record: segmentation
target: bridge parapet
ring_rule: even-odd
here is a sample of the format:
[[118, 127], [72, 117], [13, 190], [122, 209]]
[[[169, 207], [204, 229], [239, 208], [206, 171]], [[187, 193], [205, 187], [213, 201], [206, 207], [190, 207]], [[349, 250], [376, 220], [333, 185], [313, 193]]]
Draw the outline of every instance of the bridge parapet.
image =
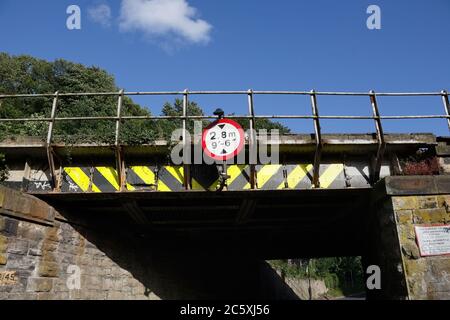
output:
[[[170, 144], [167, 140], [157, 140], [153, 144], [121, 146], [122, 172], [123, 177], [121, 182], [115, 163], [116, 155], [114, 146], [90, 143], [70, 145], [56, 144], [51, 148], [57, 165], [55, 184], [53, 183], [51, 170], [48, 164], [45, 142], [30, 138], [18, 137], [15, 141], [9, 140], [0, 143], [0, 153], [6, 154], [10, 171], [9, 179], [4, 183], [10, 187], [32, 193], [62, 192], [67, 193], [89, 192], [176, 191], [214, 191], [218, 188], [220, 167], [216, 164], [175, 165], [169, 160]], [[247, 161], [240, 164], [229, 163], [227, 172], [230, 177], [224, 190], [279, 190], [286, 189], [297, 190], [314, 188], [314, 159], [316, 148], [314, 135], [293, 135], [282, 135], [275, 140], [270, 141], [269, 147], [276, 144], [279, 151], [279, 162], [266, 164], [257, 163], [253, 166]], [[378, 151], [378, 141], [375, 134], [331, 134], [322, 136], [323, 142], [321, 153], [321, 161], [318, 169], [320, 188], [369, 188], [376, 181], [373, 176], [375, 158]], [[402, 160], [415, 155], [418, 151], [425, 150], [433, 155], [438, 144], [435, 136], [431, 134], [385, 134], [385, 154], [379, 173], [380, 178], [388, 176], [402, 174]], [[196, 148], [199, 140], [194, 140], [191, 147]], [[247, 139], [245, 153], [249, 153], [249, 143]], [[254, 172], [255, 178], [252, 184], [252, 168]], [[439, 149], [443, 148], [443, 142], [439, 142]]]
[[[127, 177], [129, 172], [133, 176], [133, 167], [141, 167], [148, 174], [138, 183], [150, 190], [177, 189], [181, 178], [182, 190], [209, 189], [214, 189], [214, 176], [207, 175], [207, 182], [197, 181], [193, 167], [184, 162], [177, 167], [165, 159], [171, 144], [166, 141], [154, 141], [148, 145], [130, 146], [123, 142], [123, 123], [129, 121], [157, 121], [162, 120], [177, 121], [182, 125], [181, 144], [188, 149], [187, 129], [190, 121], [216, 119], [216, 116], [206, 115], [193, 116], [188, 114], [190, 97], [197, 95], [234, 95], [247, 98], [246, 114], [226, 116], [230, 118], [248, 121], [249, 132], [246, 143], [247, 149], [252, 150], [261, 142], [256, 131], [258, 119], [312, 120], [315, 132], [310, 135], [285, 135], [268, 144], [279, 146], [282, 157], [280, 163], [284, 168], [260, 166], [266, 163], [242, 163], [248, 165], [248, 173], [233, 166], [232, 171], [241, 170], [238, 175], [247, 176], [251, 189], [260, 189], [271, 179], [277, 182], [270, 184], [271, 188], [295, 188], [298, 184], [289, 183], [290, 170], [304, 174], [309, 178], [305, 186], [317, 188], [331, 185], [329, 175], [324, 176], [329, 164], [340, 170], [332, 174], [346, 182], [338, 187], [366, 187], [372, 185], [382, 177], [395, 174], [399, 166], [394, 163], [402, 151], [409, 150], [409, 156], [421, 148], [428, 148], [437, 142], [429, 135], [387, 135], [383, 129], [383, 121], [411, 119], [443, 119], [450, 129], [450, 107], [447, 91], [396, 93], [352, 92], [284, 91], [196, 91], [150, 92], [127, 92], [121, 90], [116, 92], [29, 94], [0, 95], [0, 101], [11, 99], [52, 99], [51, 112], [47, 117], [15, 118], [0, 118], [0, 124], [30, 122], [48, 124], [45, 141], [27, 141], [19, 148], [11, 141], [0, 144], [0, 151], [5, 150], [15, 156], [23, 155], [29, 158], [39, 158], [37, 167], [28, 160], [20, 180], [20, 167], [12, 166], [12, 177], [8, 182], [10, 186], [17, 187], [20, 182], [22, 190], [30, 191], [26, 181], [32, 181], [38, 190], [61, 192], [66, 182], [68, 192], [79, 190], [86, 192], [97, 192], [102, 189], [94, 183], [94, 175], [105, 181], [107, 191], [133, 191], [133, 185]], [[115, 125], [111, 135], [113, 141], [106, 145], [96, 145], [82, 144], [68, 147], [55, 141], [54, 124], [65, 121], [108, 121]], [[444, 113], [425, 115], [384, 115], [380, 113], [378, 97], [439, 97], [444, 107]], [[183, 99], [181, 115], [165, 116], [139, 115], [134, 116], [123, 113], [124, 98], [133, 96], [177, 96]], [[310, 99], [312, 113], [288, 115], [284, 114], [262, 115], [256, 113], [254, 99], [256, 95], [285, 96], [304, 96]], [[64, 99], [89, 99], [95, 98], [117, 97], [117, 106], [108, 111], [108, 115], [96, 116], [89, 115], [59, 116], [58, 105]], [[344, 97], [366, 97], [369, 116], [341, 115], [323, 115], [318, 112], [321, 96]], [[363, 135], [327, 135], [322, 132], [322, 120], [373, 120], [375, 130], [373, 134]], [[39, 179], [30, 178], [30, 172], [38, 172]], [[355, 162], [352, 158], [358, 154], [364, 160], [362, 165], [360, 159]], [[194, 137], [194, 146], [198, 144], [198, 137]], [[346, 167], [350, 161], [349, 170], [351, 174], [347, 174]], [[48, 170], [43, 163], [42, 158], [46, 159]], [[277, 177], [265, 173], [276, 172]], [[241, 183], [242, 187], [247, 187], [247, 183]], [[163, 181], [166, 175], [170, 181]], [[297, 166], [289, 169], [288, 165]]]

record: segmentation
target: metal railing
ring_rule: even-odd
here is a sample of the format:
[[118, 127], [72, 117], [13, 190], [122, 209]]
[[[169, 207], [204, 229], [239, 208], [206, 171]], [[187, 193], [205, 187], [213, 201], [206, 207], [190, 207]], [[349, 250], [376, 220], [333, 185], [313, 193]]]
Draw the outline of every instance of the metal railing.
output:
[[[120, 139], [121, 125], [124, 120], [182, 120], [183, 134], [182, 140], [185, 147], [187, 141], [185, 136], [187, 120], [198, 120], [215, 119], [217, 116], [188, 116], [189, 96], [198, 95], [246, 95], [248, 102], [248, 113], [244, 115], [230, 115], [226, 117], [233, 119], [248, 119], [250, 129], [249, 144], [252, 148], [256, 142], [254, 127], [257, 119], [308, 119], [313, 120], [316, 145], [313, 168], [313, 187], [320, 187], [319, 172], [323, 144], [320, 119], [374, 120], [378, 146], [371, 173], [372, 181], [375, 182], [379, 180], [382, 161], [386, 147], [386, 143], [383, 131], [382, 120], [419, 119], [446, 119], [450, 131], [450, 110], [449, 95], [447, 91], [435, 92], [386, 93], [366, 92], [317, 92], [313, 90], [309, 91], [254, 91], [250, 89], [246, 91], [189, 91], [143, 92], [126, 92], [122, 89], [118, 92], [74, 93], [34, 94], [24, 94], [0, 95], [0, 101], [4, 99], [25, 98], [52, 98], [53, 102], [50, 117], [46, 118], [30, 118], [10, 119], [0, 118], [0, 122], [26, 122], [30, 121], [43, 122], [48, 122], [48, 128], [46, 142], [46, 149], [53, 185], [57, 191], [60, 185], [56, 180], [54, 154], [52, 147], [54, 123], [58, 121], [67, 121], [82, 120], [86, 121], [105, 120], [115, 121], [115, 141], [116, 167], [119, 179], [120, 190], [125, 190], [125, 164]], [[431, 115], [413, 115], [381, 116], [378, 106], [377, 97], [392, 97], [395, 96], [441, 96], [445, 114]], [[175, 96], [183, 96], [182, 116], [123, 116], [123, 102], [125, 96], [162, 96], [160, 95]], [[59, 99], [67, 97], [99, 97], [97, 96], [117, 97], [117, 116], [91, 116], [57, 117], [57, 107]], [[254, 100], [254, 95], [287, 95], [310, 96], [312, 111], [311, 115], [255, 115]], [[319, 116], [318, 96], [356, 96], [369, 97], [372, 110], [372, 116]], [[251, 188], [255, 188], [255, 165], [250, 164], [250, 178]], [[189, 190], [189, 169], [185, 167], [184, 187]]]

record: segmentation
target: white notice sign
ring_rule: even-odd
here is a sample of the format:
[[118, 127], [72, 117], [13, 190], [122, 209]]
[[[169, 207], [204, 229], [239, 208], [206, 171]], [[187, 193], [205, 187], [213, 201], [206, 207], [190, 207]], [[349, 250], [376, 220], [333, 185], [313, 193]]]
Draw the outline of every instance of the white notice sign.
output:
[[450, 255], [450, 225], [436, 225], [432, 226], [415, 226], [415, 231], [418, 244], [421, 256]]

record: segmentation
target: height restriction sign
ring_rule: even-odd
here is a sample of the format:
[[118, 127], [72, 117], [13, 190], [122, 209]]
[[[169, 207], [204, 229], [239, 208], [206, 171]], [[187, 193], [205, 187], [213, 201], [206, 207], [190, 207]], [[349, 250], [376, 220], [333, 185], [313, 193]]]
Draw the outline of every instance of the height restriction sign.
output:
[[224, 161], [234, 157], [240, 153], [244, 145], [244, 132], [241, 126], [235, 121], [228, 119], [219, 119], [208, 126], [204, 131], [202, 137], [202, 147], [204, 152], [210, 157], [215, 160]]

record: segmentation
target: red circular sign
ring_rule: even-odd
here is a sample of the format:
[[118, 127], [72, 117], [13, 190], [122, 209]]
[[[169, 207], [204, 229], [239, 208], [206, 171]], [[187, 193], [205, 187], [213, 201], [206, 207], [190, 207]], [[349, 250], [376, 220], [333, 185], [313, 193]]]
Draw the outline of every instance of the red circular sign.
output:
[[202, 140], [202, 146], [204, 153], [213, 159], [223, 161], [230, 159], [238, 155], [244, 147], [244, 131], [238, 123], [229, 119], [219, 119], [211, 124], [203, 131]]

